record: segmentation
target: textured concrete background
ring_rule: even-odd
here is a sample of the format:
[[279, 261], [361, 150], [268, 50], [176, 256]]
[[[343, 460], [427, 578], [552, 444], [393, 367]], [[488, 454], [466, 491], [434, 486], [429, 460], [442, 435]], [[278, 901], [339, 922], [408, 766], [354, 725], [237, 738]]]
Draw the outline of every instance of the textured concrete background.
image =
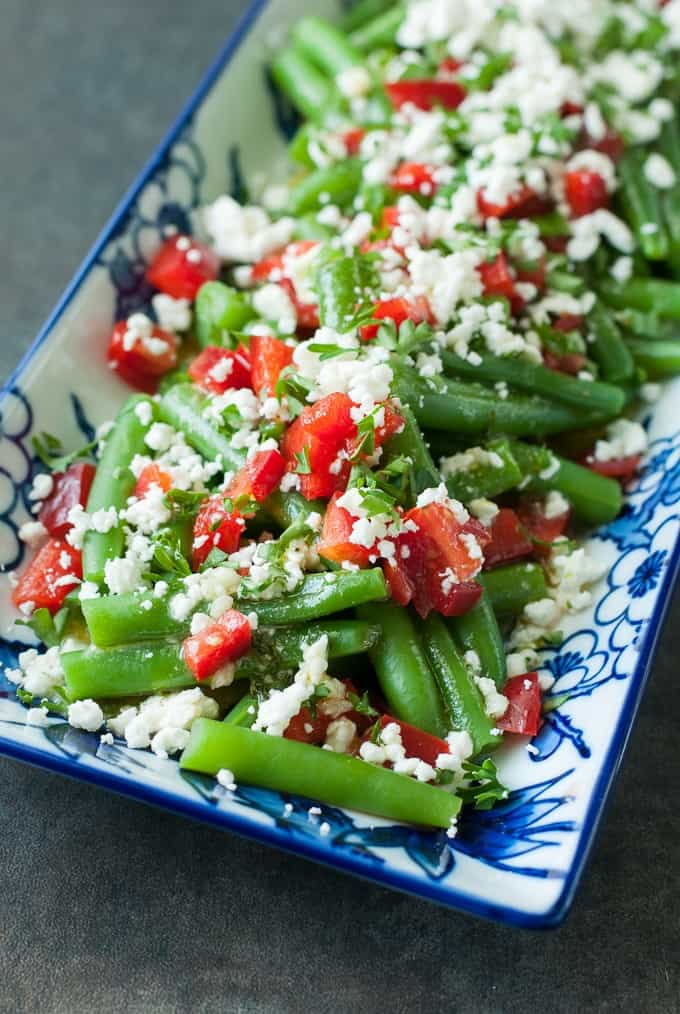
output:
[[[677, 683], [677, 601], [627, 755], [572, 915], [558, 933], [530, 934], [477, 922], [80, 784], [0, 758], [0, 1012], [315, 1012], [558, 1012], [609, 1011], [664, 1014], [680, 1010], [678, 978], [680, 838], [677, 751], [680, 705]], [[196, 82], [242, 7], [231, 0], [114, 0], [2, 0], [0, 38], [0, 373], [5, 376], [27, 345], [117, 201]]]

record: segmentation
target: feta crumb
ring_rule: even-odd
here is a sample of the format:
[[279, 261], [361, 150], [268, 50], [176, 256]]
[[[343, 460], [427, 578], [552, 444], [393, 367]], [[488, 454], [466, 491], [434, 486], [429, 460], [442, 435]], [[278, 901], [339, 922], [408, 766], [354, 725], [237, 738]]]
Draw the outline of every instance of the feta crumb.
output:
[[484, 709], [486, 714], [489, 718], [496, 719], [502, 717], [507, 709], [509, 703], [507, 698], [503, 694], [499, 693], [493, 680], [488, 677], [480, 676], [474, 676], [474, 681], [483, 697]]
[[48, 711], [45, 706], [29, 708], [26, 713], [26, 724], [31, 726], [44, 727], [48, 725]]
[[69, 723], [73, 727], [93, 732], [98, 730], [104, 722], [104, 716], [101, 707], [93, 700], [88, 699], [76, 701], [69, 705], [67, 714]]
[[31, 546], [35, 546], [47, 536], [47, 530], [40, 521], [29, 521], [24, 523], [20, 526], [18, 534], [21, 541]]
[[217, 772], [216, 779], [221, 786], [230, 791], [235, 791], [237, 787], [234, 775], [230, 769], [222, 768]]
[[654, 186], [660, 189], [668, 189], [674, 186], [676, 179], [676, 174], [673, 168], [667, 159], [659, 153], [654, 153], [650, 154], [645, 161], [643, 167], [643, 172], [646, 179]]
[[39, 473], [34, 477], [29, 494], [29, 500], [34, 501], [40, 501], [46, 499], [52, 492], [54, 485], [54, 481], [52, 476], [46, 473]]

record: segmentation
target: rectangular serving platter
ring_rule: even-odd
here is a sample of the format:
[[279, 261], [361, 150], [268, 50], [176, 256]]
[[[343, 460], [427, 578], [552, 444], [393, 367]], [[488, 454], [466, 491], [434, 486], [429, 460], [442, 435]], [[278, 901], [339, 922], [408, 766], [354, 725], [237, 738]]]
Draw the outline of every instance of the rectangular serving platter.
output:
[[[651, 440], [642, 475], [627, 493], [624, 515], [593, 537], [589, 551], [609, 564], [608, 576], [594, 589], [593, 607], [568, 621], [566, 642], [544, 661], [556, 681], [552, 694], [569, 694], [568, 701], [549, 714], [529, 753], [522, 745], [504, 746], [498, 755], [502, 778], [512, 791], [507, 801], [492, 811], [465, 813], [455, 839], [323, 805], [321, 817], [309, 816], [309, 801], [243, 785], [232, 793], [207, 777], [179, 771], [177, 763], [116, 743], [102, 744], [97, 734], [78, 731], [56, 716], [44, 729], [26, 725], [26, 711], [0, 670], [0, 753], [91, 782], [457, 909], [523, 927], [557, 926], [569, 909], [635, 717], [680, 561], [680, 431], [674, 406], [680, 392], [680, 383], [671, 383], [643, 419]], [[113, 321], [147, 306], [151, 293], [143, 278], [144, 267], [168, 224], [190, 232], [199, 229], [197, 209], [224, 191], [243, 199], [245, 184], [265, 168], [282, 162], [285, 142], [295, 124], [289, 107], [272, 91], [266, 63], [292, 23], [308, 9], [304, 0], [254, 0], [174, 125], [126, 196], [0, 396], [0, 566], [7, 572], [22, 564], [23, 550], [17, 528], [29, 517], [28, 494], [36, 465], [30, 437], [44, 430], [56, 434], [66, 446], [74, 446], [114, 413], [126, 392], [107, 368], [102, 353]], [[12, 666], [30, 636], [13, 624], [9, 579], [0, 579], [1, 663]], [[333, 17], [336, 11], [332, 0], [321, 0], [314, 12]], [[328, 836], [319, 831], [323, 821], [332, 827]]]

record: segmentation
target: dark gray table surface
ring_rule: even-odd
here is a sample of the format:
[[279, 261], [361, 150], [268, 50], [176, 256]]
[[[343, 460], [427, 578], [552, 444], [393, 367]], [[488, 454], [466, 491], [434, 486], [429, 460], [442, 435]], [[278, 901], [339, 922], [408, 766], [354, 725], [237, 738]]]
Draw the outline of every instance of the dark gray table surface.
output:
[[[473, 1012], [678, 1011], [680, 827], [678, 784], [678, 605], [676, 601], [617, 784], [571, 917], [558, 932], [534, 934], [483, 923], [367, 884], [194, 823], [6, 759], [0, 759], [0, 1011], [5, 1012], [332, 1012]], [[39, 326], [122, 193], [192, 89], [242, 7], [233, 0], [113, 0], [2, 0], [0, 34], [0, 375], [6, 375]]]

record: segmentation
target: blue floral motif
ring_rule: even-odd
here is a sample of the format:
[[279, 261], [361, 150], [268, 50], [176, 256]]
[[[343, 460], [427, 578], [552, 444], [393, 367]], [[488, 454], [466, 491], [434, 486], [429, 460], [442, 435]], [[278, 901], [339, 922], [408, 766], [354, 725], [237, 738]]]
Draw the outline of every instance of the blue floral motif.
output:
[[628, 590], [633, 598], [641, 598], [656, 587], [661, 575], [667, 555], [666, 550], [660, 550], [653, 553], [639, 565], [628, 583]]

